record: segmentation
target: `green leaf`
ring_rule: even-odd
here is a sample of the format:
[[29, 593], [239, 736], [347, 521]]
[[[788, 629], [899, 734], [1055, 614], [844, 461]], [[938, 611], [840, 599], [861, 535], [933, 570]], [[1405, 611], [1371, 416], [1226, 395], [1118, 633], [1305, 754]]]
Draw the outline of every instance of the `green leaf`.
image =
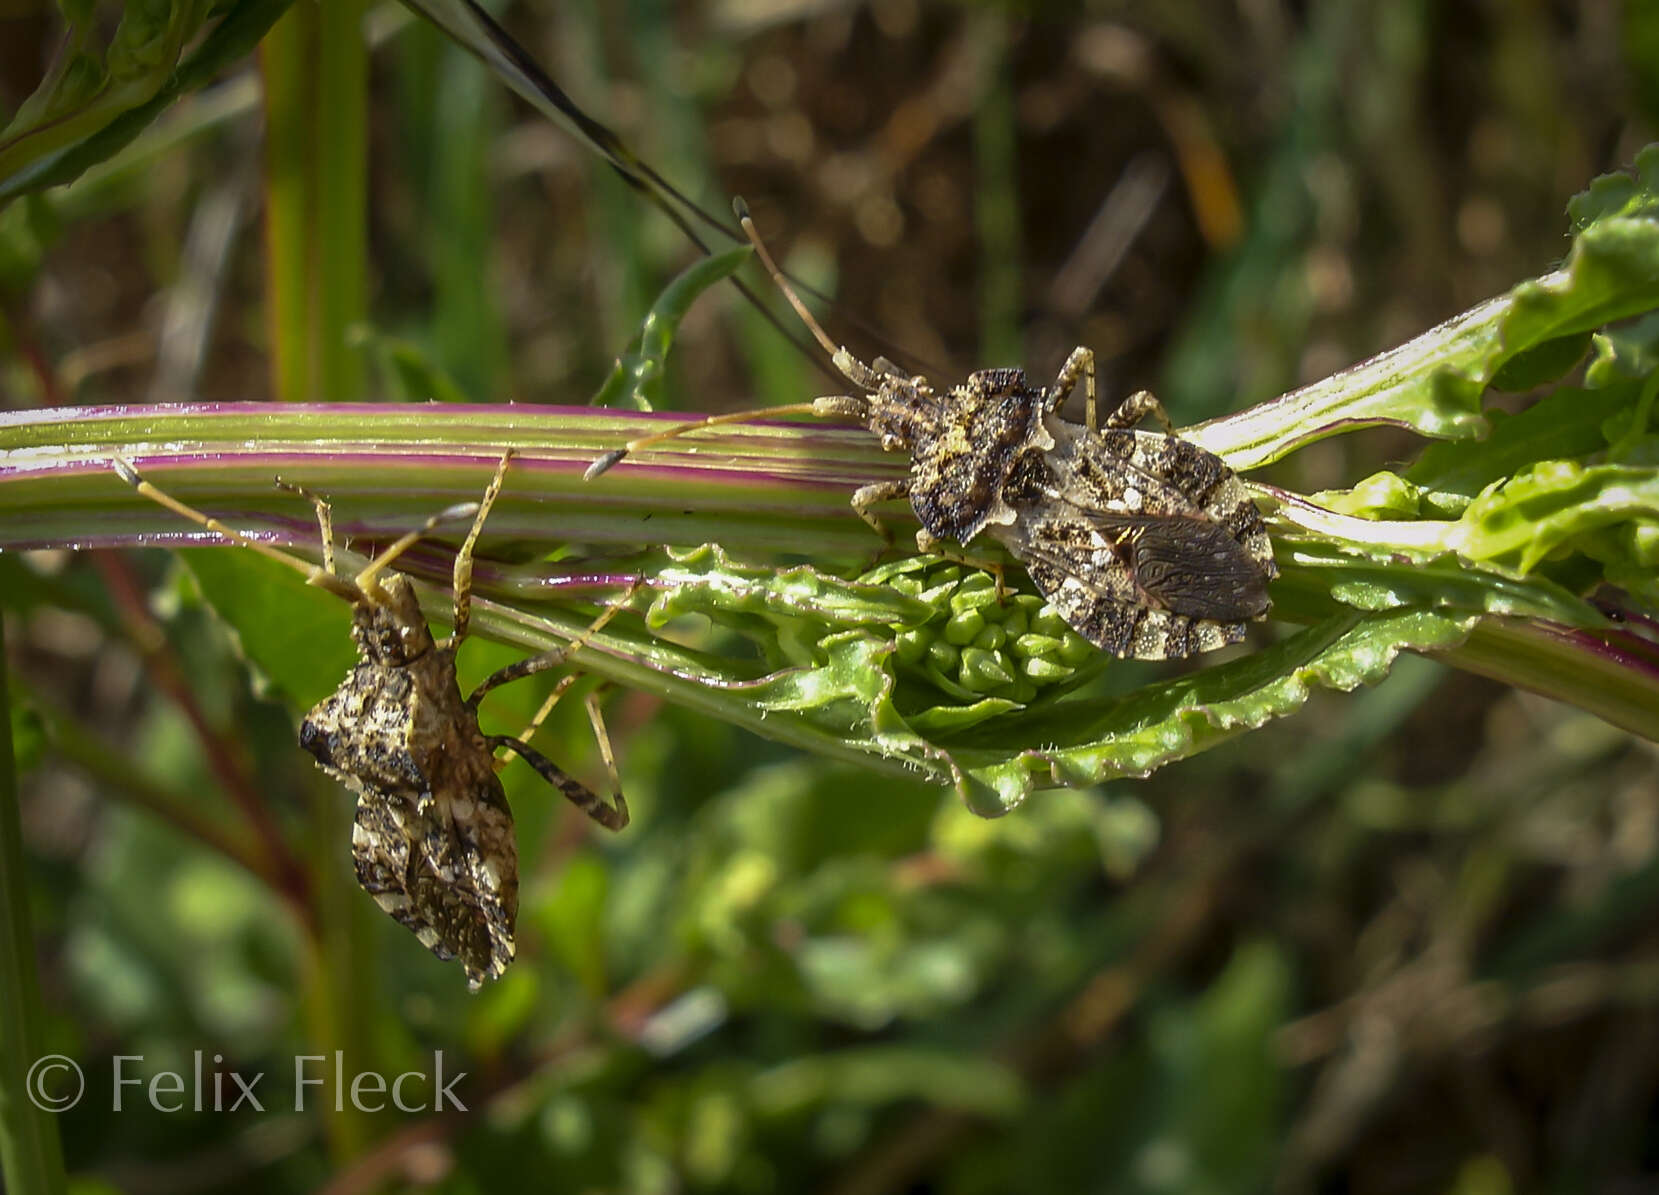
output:
[[1622, 380], [1646, 378], [1659, 370], [1659, 313], [1651, 313], [1617, 327], [1607, 329], [1592, 336], [1592, 360], [1586, 370], [1586, 383], [1593, 388], [1609, 387]]
[[253, 667], [262, 689], [282, 698], [291, 708], [304, 710], [331, 693], [357, 661], [350, 636], [351, 606], [337, 596], [305, 584], [302, 575], [241, 547], [193, 550], [181, 555], [206, 601], [223, 620], [233, 636], [240, 656]]
[[1568, 215], [1572, 231], [1577, 233], [1599, 220], [1621, 217], [1659, 217], [1659, 144], [1650, 144], [1637, 153], [1632, 171], [1615, 172], [1595, 178], [1586, 190], [1574, 196], [1568, 203]]
[[1404, 474], [1421, 492], [1425, 503], [1435, 514], [1458, 515], [1480, 491], [1542, 460], [1583, 457], [1606, 449], [1608, 442], [1602, 426], [1618, 412], [1635, 407], [1641, 386], [1627, 382], [1586, 390], [1565, 386], [1516, 415], [1492, 413], [1493, 432], [1484, 442], [1471, 445], [1438, 444], [1429, 446]]
[[[1333, 602], [1363, 611], [1419, 607], [1549, 620], [1570, 626], [1591, 627], [1606, 626], [1606, 617], [1587, 601], [1543, 577], [1513, 578], [1471, 567], [1450, 553], [1415, 560], [1403, 567], [1396, 553], [1381, 551], [1369, 553], [1325, 543], [1303, 541], [1284, 544], [1280, 555], [1289, 579], [1275, 591], [1284, 602], [1298, 600], [1281, 592], [1292, 587], [1321, 587]], [[1317, 607], [1319, 615], [1328, 616], [1333, 610]]]
[[[1585, 467], [1571, 461], [1546, 461], [1484, 491], [1462, 515], [1454, 541], [1458, 551], [1468, 559], [1490, 562], [1520, 573], [1528, 572], [1550, 555], [1568, 548], [1589, 546], [1584, 539], [1591, 532], [1617, 527], [1619, 535], [1612, 559], [1644, 570], [1659, 567], [1654, 537], [1659, 533], [1659, 468], [1610, 464]], [[1595, 541], [1606, 552], [1608, 540]]]
[[1533, 389], [1560, 378], [1576, 365], [1590, 345], [1593, 334], [1586, 331], [1552, 339], [1516, 354], [1507, 361], [1494, 373], [1490, 385], [1494, 390], [1520, 392]]
[[[1486, 302], [1411, 341], [1331, 377], [1244, 412], [1186, 429], [1182, 435], [1225, 458], [1237, 470], [1258, 467], [1314, 441], [1362, 427], [1392, 425], [1439, 439], [1457, 440], [1480, 437], [1490, 426], [1481, 411], [1481, 396], [1506, 362], [1541, 345], [1583, 335], [1607, 323], [1646, 313], [1659, 304], [1659, 219], [1623, 214], [1629, 210], [1644, 210], [1652, 195], [1641, 189], [1614, 214], [1604, 214], [1581, 229], [1561, 270], [1517, 285], [1505, 296]], [[1659, 156], [1644, 154], [1649, 169]]]
[[741, 615], [763, 613], [771, 620], [825, 621], [841, 625], [877, 624], [899, 627], [917, 625], [938, 613], [933, 605], [887, 585], [864, 580], [846, 581], [805, 566], [782, 569], [737, 563], [719, 545], [705, 545], [687, 550], [667, 549], [667, 560], [654, 570], [654, 579], [665, 591], [652, 603], [647, 622], [657, 628], [673, 618], [696, 611], [737, 626]]
[[175, 70], [173, 64], [180, 50], [198, 35], [209, 11], [204, 0], [174, 6], [166, 29], [157, 34], [154, 11], [145, 6], [118, 30], [123, 80], [80, 97], [72, 117], [47, 119], [41, 114], [53, 104], [62, 80], [56, 77], [44, 81], [30, 102], [38, 101], [38, 108], [20, 112], [0, 135], [0, 202], [69, 182], [121, 150], [178, 98], [211, 82], [224, 68], [247, 54], [294, 0], [236, 0]]
[[[1407, 608], [1368, 615], [1342, 614], [1264, 650], [1178, 680], [1149, 685], [1125, 697], [1064, 702], [976, 728], [972, 745], [940, 744], [940, 748], [976, 785], [969, 798], [975, 810], [993, 815], [1015, 807], [1035, 786], [1098, 784], [1118, 777], [1138, 777], [1300, 708], [1316, 686], [1345, 691], [1380, 680], [1402, 650], [1434, 651], [1458, 644], [1477, 620], [1475, 615]], [[984, 804], [982, 793], [994, 794], [995, 804]]]
[[[1300, 707], [1314, 685], [1346, 690], [1381, 678], [1400, 649], [1436, 650], [1459, 643], [1478, 615], [1407, 607], [1365, 615], [1343, 613], [1274, 647], [1177, 681], [1151, 685], [1121, 698], [1060, 700], [1016, 711], [996, 706], [959, 742], [942, 729], [950, 722], [934, 714], [913, 724], [897, 697], [907, 685], [895, 670], [894, 642], [885, 631], [827, 629], [814, 645], [816, 662], [756, 676], [750, 663], [722, 658], [646, 635], [619, 619], [597, 635], [579, 666], [616, 680], [655, 689], [773, 737], [875, 764], [918, 770], [950, 783], [979, 813], [1005, 813], [1038, 786], [1097, 783], [1117, 776], [1139, 776]], [[546, 648], [577, 628], [493, 607], [486, 612], [493, 632], [529, 648]], [[700, 557], [710, 573], [721, 568], [713, 551]], [[712, 576], [699, 585], [703, 594], [723, 591]]]
[[679, 325], [693, 302], [704, 292], [734, 273], [752, 254], [752, 248], [743, 246], [704, 258], [686, 269], [666, 288], [653, 305], [642, 326], [591, 403], [598, 406], [621, 406], [638, 410], [651, 411], [660, 400], [667, 356]]
[[1384, 471], [1373, 475], [1348, 490], [1319, 492], [1310, 496], [1313, 502], [1344, 514], [1369, 519], [1397, 519], [1418, 517], [1422, 506], [1422, 495], [1418, 486], [1394, 473]]

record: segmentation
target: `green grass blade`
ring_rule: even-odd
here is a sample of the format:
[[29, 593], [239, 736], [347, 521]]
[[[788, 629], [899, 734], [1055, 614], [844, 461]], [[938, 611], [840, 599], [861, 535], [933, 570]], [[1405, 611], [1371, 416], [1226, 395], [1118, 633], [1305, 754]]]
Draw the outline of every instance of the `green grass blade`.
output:
[[[109, 91], [95, 109], [86, 110], [84, 117], [27, 131], [16, 127], [25, 115], [20, 112], [9, 132], [15, 134], [0, 142], [0, 202], [69, 182], [119, 152], [181, 96], [208, 84], [232, 63], [249, 53], [290, 5], [293, 0], [238, 0], [178, 66], [166, 74], [158, 63], [134, 63], [134, 76], [123, 87]], [[147, 48], [153, 53], [177, 48], [197, 33], [205, 15], [205, 6], [198, 4], [178, 4], [167, 32]]]
[[[23, 849], [6, 671], [0, 650], [0, 708], [7, 715], [0, 722], [0, 1040], [0, 1168], [7, 1190], [30, 1195], [60, 1195], [66, 1188], [62, 1150], [54, 1117], [31, 1098], [37, 1090], [57, 1095], [56, 1086], [31, 1087], [43, 1078], [31, 1068], [47, 1052], [42, 1027], [44, 1014], [35, 965], [35, 947], [28, 914], [27, 877]], [[4, 637], [0, 622], [0, 649]]]

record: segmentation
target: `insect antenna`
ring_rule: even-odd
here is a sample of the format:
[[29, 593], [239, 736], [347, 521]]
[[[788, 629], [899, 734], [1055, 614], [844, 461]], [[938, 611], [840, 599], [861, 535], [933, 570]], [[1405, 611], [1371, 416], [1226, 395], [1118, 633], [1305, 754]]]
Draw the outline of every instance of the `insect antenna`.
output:
[[[299, 556], [256, 540], [168, 494], [140, 476], [133, 465], [120, 456], [112, 456], [111, 463], [118, 476], [150, 500], [238, 545], [251, 549], [263, 556], [303, 573], [307, 583], [327, 590], [352, 602], [365, 601], [365, 595], [359, 585]], [[332, 547], [327, 554], [332, 558]]]
[[[878, 358], [883, 369], [875, 369], [856, 358], [846, 348], [835, 343], [808, 309], [775, 261], [758, 233], [744, 199], [738, 197], [733, 200], [734, 214], [772, 280], [817, 342], [831, 357], [837, 370], [850, 382], [866, 391], [879, 390], [884, 375], [898, 372], [891, 365]], [[631, 453], [641, 448], [705, 428], [723, 424], [745, 422], [787, 414], [816, 414], [821, 415], [858, 414], [859, 400], [839, 401], [833, 397], [802, 403], [734, 412], [707, 417], [634, 439], [596, 459], [584, 473], [584, 480], [591, 480], [603, 474]]]
[[796, 293], [759, 236], [746, 203], [741, 197], [735, 197], [732, 205], [734, 214], [773, 282], [777, 286], [803, 323], [824, 350], [833, 358], [846, 351], [834, 343]]

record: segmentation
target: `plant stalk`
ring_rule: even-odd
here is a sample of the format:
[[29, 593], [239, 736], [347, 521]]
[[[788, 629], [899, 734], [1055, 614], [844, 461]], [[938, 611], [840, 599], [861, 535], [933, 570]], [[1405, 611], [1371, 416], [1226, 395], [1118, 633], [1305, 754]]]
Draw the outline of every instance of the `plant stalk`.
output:
[[26, 876], [4, 652], [3, 619], [0, 619], [0, 710], [6, 715], [0, 721], [0, 1169], [6, 1190], [22, 1195], [60, 1195], [67, 1188], [58, 1129], [50, 1114], [31, 1099], [31, 1084], [43, 1077], [30, 1070], [44, 1054], [43, 1009], [27, 906]]

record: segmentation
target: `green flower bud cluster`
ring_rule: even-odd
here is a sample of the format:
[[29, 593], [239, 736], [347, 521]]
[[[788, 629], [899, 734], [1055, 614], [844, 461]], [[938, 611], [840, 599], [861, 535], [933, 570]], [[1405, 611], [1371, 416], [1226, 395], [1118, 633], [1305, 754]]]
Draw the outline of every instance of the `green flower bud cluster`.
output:
[[995, 578], [983, 570], [923, 561], [920, 569], [883, 576], [884, 583], [931, 606], [939, 613], [923, 625], [901, 631], [897, 637], [897, 658], [905, 669], [920, 673], [949, 694], [969, 702], [993, 696], [1026, 704], [1044, 689], [1073, 679], [1082, 666], [1099, 661], [1101, 652], [1075, 633], [1052, 607], [1039, 596], [1009, 590], [998, 597]]

